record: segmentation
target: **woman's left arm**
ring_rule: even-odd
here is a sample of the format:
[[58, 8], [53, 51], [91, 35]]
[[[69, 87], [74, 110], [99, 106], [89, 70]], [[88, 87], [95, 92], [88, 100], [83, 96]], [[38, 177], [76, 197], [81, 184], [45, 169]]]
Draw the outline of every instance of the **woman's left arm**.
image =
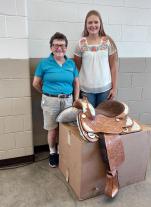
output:
[[77, 100], [79, 97], [79, 78], [77, 76], [74, 80], [74, 100]]
[[109, 62], [111, 73], [112, 88], [111, 89], [109, 94], [108, 99], [112, 99], [114, 98], [116, 94], [117, 83], [117, 79], [118, 63], [118, 55], [116, 51], [115, 53], [109, 56]]

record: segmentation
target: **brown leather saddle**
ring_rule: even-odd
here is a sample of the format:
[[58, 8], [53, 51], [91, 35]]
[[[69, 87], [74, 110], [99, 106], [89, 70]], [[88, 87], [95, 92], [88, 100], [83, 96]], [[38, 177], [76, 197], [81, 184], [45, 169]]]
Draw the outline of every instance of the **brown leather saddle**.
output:
[[[122, 134], [136, 132], [141, 130], [141, 128], [139, 124], [128, 116], [128, 106], [124, 103], [112, 100], [105, 101], [99, 105], [95, 110], [92, 105], [88, 102], [86, 98], [82, 99], [79, 99], [74, 102], [73, 105], [76, 108], [81, 109], [77, 116], [77, 121], [79, 129], [82, 134], [86, 134], [83, 132], [87, 132], [88, 136], [90, 133], [90, 137], [83, 137], [83, 138], [93, 142], [93, 137], [94, 137], [96, 141], [97, 134], [97, 133], [116, 134]], [[92, 134], [95, 134], [96, 136], [92, 136]]]
[[[58, 116], [57, 121], [62, 122], [67, 122], [67, 116], [71, 117], [75, 120], [77, 120], [77, 123], [81, 137], [86, 141], [90, 142], [94, 142], [99, 141], [102, 156], [106, 169], [106, 179], [105, 194], [110, 197], [115, 197], [119, 190], [118, 173], [118, 168], [123, 162], [125, 158], [124, 153], [124, 148], [121, 139], [121, 134], [136, 132], [141, 130], [140, 125], [135, 121], [131, 119], [128, 115], [129, 110], [127, 104], [123, 103], [113, 100], [109, 100], [102, 103], [95, 109], [88, 101], [86, 97], [82, 98], [84, 99], [79, 99], [74, 102], [72, 107], [66, 109]], [[71, 121], [71, 118], [68, 119]]]
[[136, 132], [142, 130], [139, 124], [128, 116], [128, 106], [124, 103], [119, 102], [114, 100], [109, 100], [102, 103], [95, 109], [93, 107], [89, 102], [88, 104], [87, 98], [83, 98], [85, 99], [75, 101], [73, 105], [78, 108], [83, 110], [78, 113], [77, 118], [77, 122], [80, 133], [83, 139], [91, 142], [100, 141], [101, 146], [102, 158], [105, 164], [107, 173], [106, 174], [106, 179], [105, 194], [113, 198], [117, 194], [119, 189], [118, 176], [118, 168], [123, 162], [125, 158], [124, 154], [124, 150], [120, 135], [122, 134]]

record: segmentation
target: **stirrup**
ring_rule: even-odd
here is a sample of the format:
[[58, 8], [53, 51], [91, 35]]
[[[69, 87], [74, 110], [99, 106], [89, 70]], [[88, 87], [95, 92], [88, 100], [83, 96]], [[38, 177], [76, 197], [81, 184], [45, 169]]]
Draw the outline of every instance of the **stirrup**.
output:
[[111, 198], [114, 198], [117, 194], [119, 190], [119, 186], [118, 177], [117, 171], [111, 172], [113, 171], [108, 171], [106, 176], [106, 180], [105, 193], [104, 191], [105, 195], [106, 195]]

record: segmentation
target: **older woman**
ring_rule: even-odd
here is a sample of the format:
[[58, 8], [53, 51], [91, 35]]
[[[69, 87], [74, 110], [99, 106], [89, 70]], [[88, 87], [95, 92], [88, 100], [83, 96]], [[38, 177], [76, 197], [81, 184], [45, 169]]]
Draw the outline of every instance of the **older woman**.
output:
[[56, 167], [59, 161], [59, 157], [56, 149], [58, 129], [58, 123], [56, 122], [56, 118], [61, 111], [66, 108], [72, 105], [73, 99], [77, 99], [79, 96], [79, 90], [78, 71], [74, 62], [66, 56], [68, 41], [65, 35], [57, 32], [51, 37], [50, 41], [50, 45], [51, 53], [49, 57], [41, 60], [36, 69], [34, 78], [33, 83], [33, 87], [42, 94], [41, 106], [43, 110], [44, 124], [44, 129], [48, 131], [48, 142], [50, 151], [49, 160], [49, 165], [52, 167]]

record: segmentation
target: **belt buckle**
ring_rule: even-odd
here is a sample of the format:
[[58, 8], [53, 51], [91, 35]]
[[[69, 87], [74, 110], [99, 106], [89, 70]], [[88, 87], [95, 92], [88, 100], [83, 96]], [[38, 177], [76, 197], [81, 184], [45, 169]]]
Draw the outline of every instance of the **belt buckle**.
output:
[[58, 98], [65, 98], [67, 96], [64, 94], [60, 94], [59, 93]]

